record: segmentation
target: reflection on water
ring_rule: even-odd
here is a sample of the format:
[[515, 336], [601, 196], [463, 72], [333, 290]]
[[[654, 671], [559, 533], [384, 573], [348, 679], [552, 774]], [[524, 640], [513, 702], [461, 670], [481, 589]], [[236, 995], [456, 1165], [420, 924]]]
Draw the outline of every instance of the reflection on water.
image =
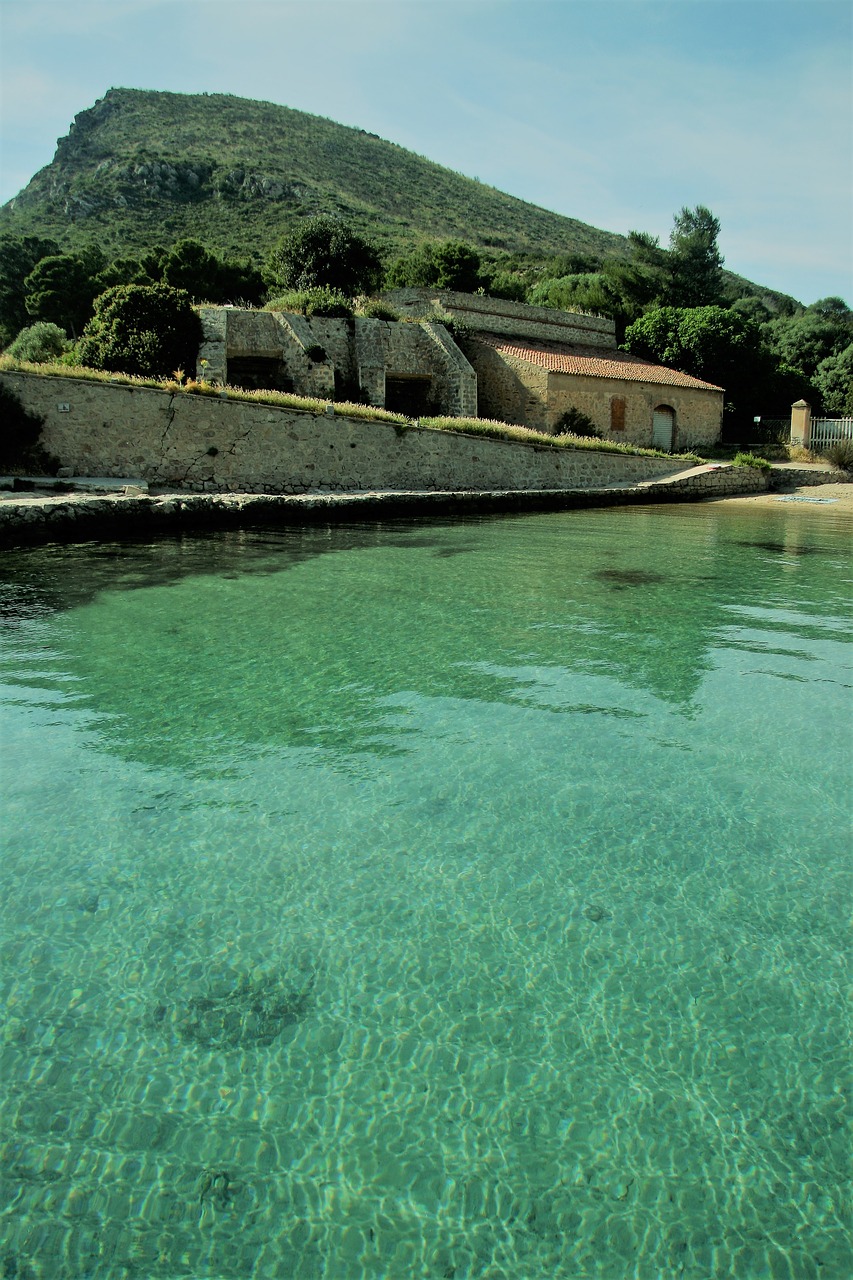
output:
[[0, 1173], [5, 1209], [0, 1273], [20, 1277], [512, 1277], [840, 1277], [853, 1261], [843, 1229], [849, 1136], [842, 1097], [847, 1075], [842, 995], [850, 839], [849, 529], [834, 512], [714, 506], [213, 535], [147, 544], [34, 549], [3, 556], [2, 636], [2, 1001]]

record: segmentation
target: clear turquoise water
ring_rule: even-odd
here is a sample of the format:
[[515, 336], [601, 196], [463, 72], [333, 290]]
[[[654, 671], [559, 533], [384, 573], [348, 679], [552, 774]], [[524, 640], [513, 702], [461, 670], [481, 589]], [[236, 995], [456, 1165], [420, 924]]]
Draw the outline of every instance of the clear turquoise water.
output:
[[595, 511], [466, 522], [237, 533], [144, 544], [32, 549], [2, 555], [2, 1042], [0, 1046], [0, 1274], [20, 1280], [483, 1277], [552, 1278], [846, 1277], [853, 1268], [844, 1210], [850, 1172], [845, 958], [851, 863], [851, 525], [831, 508], [779, 504]]

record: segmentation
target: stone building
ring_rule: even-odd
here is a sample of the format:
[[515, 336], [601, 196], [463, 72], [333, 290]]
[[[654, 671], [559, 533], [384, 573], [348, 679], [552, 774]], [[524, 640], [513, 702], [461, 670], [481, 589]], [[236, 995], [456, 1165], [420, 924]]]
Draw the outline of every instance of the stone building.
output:
[[475, 295], [411, 289], [391, 291], [386, 298], [401, 312], [412, 315], [445, 314], [464, 325], [467, 335], [458, 339], [477, 376], [479, 416], [553, 432], [560, 429], [562, 416], [573, 407], [590, 417], [604, 438], [665, 450], [685, 450], [717, 442], [722, 424], [723, 388], [617, 350], [614, 325], [610, 319], [536, 307]]
[[[360, 400], [416, 418], [430, 414], [491, 418], [551, 432], [560, 431], [566, 412], [574, 408], [591, 418], [604, 438], [677, 451], [710, 445], [719, 439], [723, 405], [722, 388], [617, 350], [613, 322], [605, 318], [564, 312], [475, 295], [425, 289], [401, 289], [385, 296], [403, 317], [398, 323], [365, 318], [333, 319], [223, 307], [201, 308], [204, 337], [200, 355], [207, 377], [242, 387], [269, 387], [327, 399]], [[441, 320], [451, 318], [455, 339]]]

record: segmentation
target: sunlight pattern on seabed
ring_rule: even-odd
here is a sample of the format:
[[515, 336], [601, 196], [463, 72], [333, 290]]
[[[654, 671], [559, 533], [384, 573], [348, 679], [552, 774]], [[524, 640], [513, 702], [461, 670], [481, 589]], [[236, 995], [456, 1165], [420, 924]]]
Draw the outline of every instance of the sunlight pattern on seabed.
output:
[[323, 1278], [811, 1278], [851, 1274], [844, 1199], [849, 1184], [844, 950], [850, 867], [851, 687], [849, 523], [829, 509], [790, 506], [602, 510], [463, 522], [234, 533], [161, 541], [5, 552], [2, 561], [2, 1042], [0, 1046], [0, 1274], [20, 1280]]

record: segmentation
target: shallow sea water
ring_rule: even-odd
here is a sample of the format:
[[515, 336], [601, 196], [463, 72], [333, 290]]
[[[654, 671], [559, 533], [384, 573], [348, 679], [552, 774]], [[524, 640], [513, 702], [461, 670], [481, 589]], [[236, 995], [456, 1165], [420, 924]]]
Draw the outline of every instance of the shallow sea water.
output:
[[0, 719], [3, 853], [0, 865], [0, 1275], [18, 1280], [346, 1280], [832, 1278], [850, 1275], [848, 1032], [844, 1000], [851, 843], [851, 524], [841, 513], [781, 507], [693, 506], [208, 535], [166, 541], [21, 550], [0, 555]]

